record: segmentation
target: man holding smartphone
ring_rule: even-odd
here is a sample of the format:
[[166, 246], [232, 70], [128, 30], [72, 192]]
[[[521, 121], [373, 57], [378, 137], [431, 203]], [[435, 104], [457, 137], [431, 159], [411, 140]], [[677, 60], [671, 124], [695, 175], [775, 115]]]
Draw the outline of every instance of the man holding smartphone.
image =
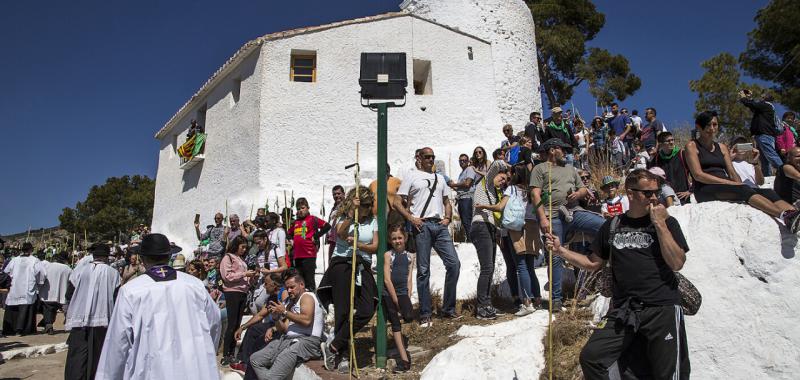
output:
[[738, 136], [732, 140], [730, 145], [731, 149], [730, 154], [732, 161], [732, 165], [743, 183], [752, 188], [757, 188], [764, 184], [764, 177], [760, 167], [759, 157], [761, 152], [753, 146], [753, 143], [747, 141], [746, 137]]

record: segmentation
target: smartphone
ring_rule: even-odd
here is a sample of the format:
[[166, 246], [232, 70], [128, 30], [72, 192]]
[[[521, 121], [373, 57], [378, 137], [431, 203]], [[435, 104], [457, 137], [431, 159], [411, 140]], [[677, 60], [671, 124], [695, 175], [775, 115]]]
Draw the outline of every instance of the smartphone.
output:
[[195, 214], [194, 223], [196, 223], [196, 224], [200, 222], [200, 214]]
[[743, 143], [741, 144], [737, 144], [735, 145], [735, 149], [739, 152], [748, 152], [753, 150], [753, 144], [751, 143]]

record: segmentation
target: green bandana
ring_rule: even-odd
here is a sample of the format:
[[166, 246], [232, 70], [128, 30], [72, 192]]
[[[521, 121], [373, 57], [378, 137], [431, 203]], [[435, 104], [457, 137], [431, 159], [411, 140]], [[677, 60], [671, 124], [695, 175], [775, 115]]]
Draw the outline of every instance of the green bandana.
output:
[[569, 133], [567, 129], [563, 120], [562, 121], [560, 125], [556, 125], [555, 123], [551, 121], [548, 125], [548, 127], [553, 129], [558, 130], [562, 132], [567, 135], [569, 135]]
[[659, 155], [662, 160], [671, 160], [680, 150], [680, 148], [674, 146], [672, 152], [668, 154], [664, 154], [663, 152], [659, 151]]

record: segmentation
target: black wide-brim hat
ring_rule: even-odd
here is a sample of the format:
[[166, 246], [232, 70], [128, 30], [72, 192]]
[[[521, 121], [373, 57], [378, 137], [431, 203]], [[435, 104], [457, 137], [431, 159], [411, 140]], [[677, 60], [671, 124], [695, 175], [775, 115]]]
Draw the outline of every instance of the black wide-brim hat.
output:
[[111, 252], [110, 246], [104, 243], [96, 243], [94, 244], [93, 244], [89, 247], [88, 252], [94, 256], [110, 256]]
[[541, 152], [547, 152], [550, 148], [555, 147], [567, 148], [571, 148], [572, 146], [562, 141], [561, 139], [557, 138], [550, 138], [544, 142], [540, 145], [539, 150]]
[[140, 244], [134, 248], [135, 253], [144, 256], [167, 256], [181, 251], [180, 247], [171, 244], [169, 240], [165, 235], [158, 233], [151, 233], [143, 237]]

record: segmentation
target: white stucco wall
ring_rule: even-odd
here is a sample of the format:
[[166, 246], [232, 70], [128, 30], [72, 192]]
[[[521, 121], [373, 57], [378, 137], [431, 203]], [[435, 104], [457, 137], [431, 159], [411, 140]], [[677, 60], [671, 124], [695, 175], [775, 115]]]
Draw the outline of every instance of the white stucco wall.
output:
[[491, 42], [494, 59], [495, 82], [498, 98], [498, 105], [504, 123], [511, 123], [516, 130], [523, 127], [527, 122], [531, 111], [541, 111], [542, 107], [536, 51], [534, 23], [529, 9], [523, 0], [406, 0], [399, 6], [405, 10], [445, 25], [453, 27]]
[[[202, 100], [198, 101], [191, 111], [160, 141], [161, 146], [156, 184], [152, 231], [164, 233], [187, 251], [197, 246], [193, 223], [195, 213], [201, 214], [201, 232], [207, 224], [213, 224], [213, 213], [219, 211], [224, 212], [226, 198], [236, 199], [243, 191], [257, 185], [259, 170], [259, 138], [260, 134], [259, 111], [261, 104], [261, 78], [263, 74], [256, 52], [246, 59]], [[196, 118], [196, 110], [207, 103], [205, 131], [208, 135], [205, 146], [205, 160], [188, 171], [180, 170], [180, 160], [175, 150], [174, 140], [177, 134], [177, 146], [184, 142], [186, 133], [192, 119]], [[241, 79], [240, 100], [235, 104], [231, 93], [235, 78]], [[241, 209], [230, 209], [228, 213], [237, 212], [245, 218]]]
[[[395, 174], [410, 165], [414, 149], [431, 145], [438, 157], [446, 162], [452, 157], [454, 175], [458, 172], [457, 158], [459, 153], [470, 153], [476, 145], [484, 145], [489, 152], [503, 139], [495, 91], [492, 49], [488, 43], [411, 16], [402, 17], [344, 26], [267, 42], [241, 65], [254, 69], [243, 81], [240, 102], [231, 109], [229, 79], [224, 80], [209, 96], [207, 123], [208, 137], [205, 162], [186, 173], [181, 171], [169, 137], [163, 140], [157, 179], [153, 230], [165, 233], [173, 240], [187, 248], [196, 246], [192, 222], [195, 213], [201, 213], [201, 226], [210, 225], [213, 212], [224, 210], [227, 198], [229, 213], [236, 212], [246, 219], [252, 205], [262, 206], [268, 198], [271, 209], [277, 195], [283, 207], [283, 190], [308, 199], [313, 213], [319, 213], [322, 200], [322, 186], [326, 185], [327, 210], [331, 207], [330, 187], [335, 184], [353, 186], [352, 171], [345, 171], [344, 166], [355, 161], [355, 143], [360, 141], [363, 184], [367, 185], [376, 173], [376, 114], [360, 105], [358, 80], [360, 52], [406, 52], [408, 77], [413, 79], [413, 58], [431, 60], [433, 95], [413, 95], [413, 84], [409, 80], [407, 104], [402, 108], [391, 108], [389, 112], [389, 161]], [[289, 75], [292, 49], [317, 51], [317, 81], [313, 83], [290, 82]], [[194, 112], [179, 123], [181, 139]], [[473, 49], [473, 60], [468, 60], [467, 47]]]

